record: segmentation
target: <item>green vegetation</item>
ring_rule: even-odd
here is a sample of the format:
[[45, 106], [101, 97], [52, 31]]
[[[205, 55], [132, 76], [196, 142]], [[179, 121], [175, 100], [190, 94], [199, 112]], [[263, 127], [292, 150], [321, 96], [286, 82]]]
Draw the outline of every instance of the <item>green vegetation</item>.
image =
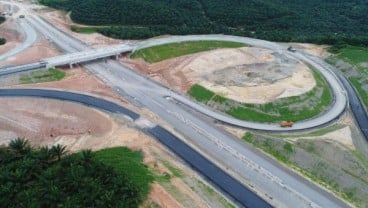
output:
[[169, 170], [174, 176], [179, 178], [184, 176], [184, 173], [179, 169], [170, 164], [168, 161], [163, 161], [163, 163]]
[[262, 104], [256, 104], [240, 103], [226, 98], [217, 94], [197, 84], [192, 86], [188, 93], [190, 96], [194, 97], [197, 101], [205, 103], [210, 106], [224, 111], [228, 114], [239, 119], [260, 122], [277, 122], [285, 120], [299, 121], [311, 118], [319, 114], [328, 108], [332, 101], [332, 95], [327, 83], [319, 72], [312, 70], [316, 81], [316, 86], [310, 91], [304, 94], [303, 95], [279, 99], [273, 102]]
[[319, 130], [314, 130], [303, 133], [291, 133], [283, 134], [267, 133], [263, 135], [265, 135], [282, 138], [297, 138], [306, 137], [321, 136], [331, 132], [335, 131], [344, 127], [343, 125], [333, 124], [332, 125], [318, 129]]
[[368, 85], [367, 81], [366, 81], [368, 77], [364, 76], [365, 80], [364, 78], [365, 83], [364, 83], [361, 82], [362, 78], [356, 77], [350, 77], [349, 79], [351, 83], [355, 88], [359, 95], [361, 99], [361, 100], [366, 107], [367, 109], [368, 107], [368, 91], [367, 87], [365, 90], [363, 87], [363, 83], [364, 84], [364, 86], [368, 86]]
[[19, 79], [21, 84], [29, 84], [34, 83], [47, 82], [56, 81], [60, 80], [64, 78], [66, 74], [65, 72], [55, 68], [51, 68], [46, 71], [40, 71], [32, 72], [29, 74], [27, 74], [21, 75]]
[[284, 143], [282, 141], [281, 145], [279, 141], [273, 141], [272, 139], [266, 138], [262, 140], [257, 139], [253, 133], [249, 132], [248, 132], [242, 137], [243, 141], [247, 142], [264, 151], [276, 158], [276, 159], [285, 163], [289, 163], [289, 157], [293, 152], [293, 144], [289, 143], [290, 142]]
[[83, 33], [90, 34], [99, 32], [99, 29], [101, 29], [101, 27], [85, 26], [83, 26], [71, 25], [71, 30], [78, 33]]
[[[291, 142], [285, 139], [279, 139], [272, 136], [266, 136], [248, 132], [243, 136], [242, 140], [261, 150], [291, 168], [297, 171], [303, 175], [329, 189], [341, 197], [358, 207], [365, 207], [368, 203], [366, 196], [367, 190], [362, 189], [368, 185], [368, 179], [366, 172], [368, 169], [368, 161], [364, 155], [356, 150], [350, 151], [337, 145], [331, 145], [331, 143], [320, 140], [299, 140]], [[337, 155], [343, 155], [337, 159]], [[345, 162], [340, 162], [342, 158]]]
[[0, 36], [0, 45], [4, 45], [6, 43], [6, 39], [5, 38], [1, 38]]
[[[211, 196], [218, 198], [220, 203], [226, 208], [234, 208], [236, 207], [224, 198], [220, 196], [219, 195], [217, 192], [206, 184], [199, 180], [197, 180], [197, 182], [200, 188], [204, 190], [205, 190], [205, 192]], [[197, 191], [193, 189], [195, 188], [191, 188], [195, 191]]]
[[307, 2], [299, 0], [295, 1], [279, 0], [240, 0], [236, 1], [210, 0], [206, 1], [202, 0], [157, 0], [153, 1], [145, 0], [116, 0], [112, 5], [110, 0], [39, 0], [40, 3], [53, 7], [70, 11], [72, 20], [78, 23], [90, 25], [115, 25], [99, 31], [105, 35], [127, 39], [146, 38], [166, 34], [180, 35], [185, 34], [199, 34], [218, 33], [238, 35], [285, 42], [309, 42], [330, 44], [345, 43], [356, 45], [368, 45], [368, 39], [366, 35], [368, 31], [368, 6], [365, 1], [361, 0], [342, 1], [336, 0], [325, 1], [311, 0]]
[[143, 159], [142, 152], [137, 151], [133, 151], [125, 147], [115, 147], [111, 148], [102, 150], [95, 152], [95, 157], [100, 161], [108, 165], [113, 167], [117, 173], [119, 173], [128, 178], [130, 182], [140, 187], [140, 194], [143, 196], [147, 195], [150, 189], [149, 184], [153, 181], [154, 177], [148, 170], [147, 166], [142, 163]]
[[142, 49], [134, 52], [131, 56], [133, 58], [142, 58], [146, 61], [152, 63], [161, 61], [166, 59], [173, 58], [189, 54], [221, 48], [235, 48], [247, 46], [244, 44], [235, 42], [219, 41], [189, 41], [187, 42], [173, 43], [156, 46]]
[[[2, 45], [6, 43], [6, 39], [1, 37], [0, 38], [0, 45]], [[0, 24], [1, 24], [7, 19], [5, 17], [1, 16], [0, 17]]]
[[363, 62], [368, 62], [368, 48], [352, 46], [348, 46], [348, 45], [338, 50], [338, 57], [348, 62], [349, 63], [356, 65]]
[[338, 47], [333, 47], [332, 51], [337, 54], [335, 57], [327, 59], [330, 64], [337, 65], [337, 59], [342, 60], [352, 65], [355, 68], [342, 68], [343, 72], [345, 73], [349, 80], [356, 90], [365, 106], [368, 110], [368, 48], [362, 47], [353, 46], [345, 45], [341, 45]]
[[141, 153], [133, 151], [123, 147], [102, 150], [95, 153], [89, 150], [85, 150], [76, 154], [65, 155], [66, 151], [64, 146], [58, 145], [51, 147], [31, 148], [27, 140], [21, 139], [17, 139], [10, 142], [9, 146], [4, 146], [0, 147], [0, 201], [3, 207], [114, 207], [138, 207], [145, 199], [149, 190], [149, 184], [153, 179], [150, 172], [142, 163]]

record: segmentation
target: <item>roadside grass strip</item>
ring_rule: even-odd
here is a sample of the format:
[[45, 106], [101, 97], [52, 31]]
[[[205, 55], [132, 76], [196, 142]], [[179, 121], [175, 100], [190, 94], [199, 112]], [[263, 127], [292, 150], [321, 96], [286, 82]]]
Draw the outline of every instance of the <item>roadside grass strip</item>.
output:
[[150, 63], [154, 63], [162, 61], [168, 59], [182, 56], [199, 52], [222, 48], [236, 48], [248, 46], [246, 44], [234, 42], [222, 41], [186, 41], [188, 42], [173, 43], [156, 46], [151, 47], [138, 50], [134, 52], [130, 57], [134, 59], [141, 58]]
[[[354, 66], [358, 74], [348, 75], [349, 80], [356, 90], [361, 100], [368, 110], [368, 48], [355, 46], [347, 45], [335, 51], [337, 52], [336, 58], [340, 59]], [[325, 61], [335, 66], [337, 61], [333, 58], [329, 58]], [[348, 73], [351, 70], [345, 69], [344, 74]]]
[[55, 68], [49, 68], [49, 69], [45, 71], [45, 70], [40, 71], [32, 72], [28, 74], [24, 74], [19, 77], [19, 80], [21, 84], [41, 83], [44, 82], [58, 81], [63, 79], [66, 75], [66, 73], [65, 72]]

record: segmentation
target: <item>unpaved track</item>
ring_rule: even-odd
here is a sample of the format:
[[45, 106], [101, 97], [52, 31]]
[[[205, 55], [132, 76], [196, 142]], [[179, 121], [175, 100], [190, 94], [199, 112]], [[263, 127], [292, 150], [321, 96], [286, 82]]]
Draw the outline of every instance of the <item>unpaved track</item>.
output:
[[[16, 21], [20, 26], [23, 30], [25, 35], [25, 40], [20, 44], [16, 46], [16, 47], [1, 55], [0, 56], [0, 61], [6, 60], [7, 59], [18, 54], [28, 48], [34, 44], [37, 39], [37, 34], [35, 30], [23, 19], [17, 18], [15, 13], [13, 16], [9, 18], [16, 18]], [[6, 3], [5, 1], [0, 1], [1, 4]]]

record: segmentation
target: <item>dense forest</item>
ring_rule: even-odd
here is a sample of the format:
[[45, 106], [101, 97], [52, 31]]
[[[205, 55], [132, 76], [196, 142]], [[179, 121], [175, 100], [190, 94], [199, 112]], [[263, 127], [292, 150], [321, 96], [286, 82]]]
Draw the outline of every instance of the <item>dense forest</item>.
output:
[[[72, 207], [138, 207], [140, 203], [144, 200], [149, 190], [149, 183], [151, 179], [148, 169], [141, 165], [141, 158], [131, 160], [137, 153], [126, 148], [115, 148], [94, 152], [87, 150], [78, 153], [66, 155], [65, 146], [57, 145], [51, 147], [31, 148], [27, 140], [21, 139], [17, 139], [10, 142], [8, 146], [0, 146], [0, 201], [1, 207]], [[119, 168], [114, 167], [114, 161], [119, 161], [118, 157], [124, 157], [125, 168]], [[134, 171], [140, 178], [135, 180], [130, 171]], [[117, 157], [111, 157], [113, 152]]]
[[45, 5], [71, 11], [71, 18], [78, 23], [92, 25], [110, 25], [111, 27], [99, 29], [103, 34], [114, 37], [123, 38], [144, 38], [164, 34], [193, 34], [220, 33], [247, 36], [277, 41], [295, 41], [334, 44], [339, 43], [346, 43], [356, 45], [368, 45], [368, 2], [364, 0], [352, 0], [348, 1], [334, 0], [311, 0], [307, 1], [297, 0], [292, 1], [284, 0], [234, 0], [228, 1], [216, 0], [89, 0], [38, 0]]

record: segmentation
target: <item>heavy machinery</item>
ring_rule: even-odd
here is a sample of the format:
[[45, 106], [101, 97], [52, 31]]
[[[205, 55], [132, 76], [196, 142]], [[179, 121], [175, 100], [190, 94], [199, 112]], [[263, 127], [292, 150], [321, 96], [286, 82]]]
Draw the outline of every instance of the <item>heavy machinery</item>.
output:
[[291, 52], [296, 52], [296, 48], [295, 50], [292, 46], [290, 46], [286, 49]]
[[282, 121], [279, 123], [281, 127], [292, 127], [293, 126], [293, 122], [291, 121]]

